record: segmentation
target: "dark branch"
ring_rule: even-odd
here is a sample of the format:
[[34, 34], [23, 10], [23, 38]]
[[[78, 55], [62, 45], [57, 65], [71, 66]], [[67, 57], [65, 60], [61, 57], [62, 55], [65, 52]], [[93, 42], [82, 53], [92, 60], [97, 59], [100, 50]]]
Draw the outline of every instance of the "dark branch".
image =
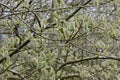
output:
[[99, 60], [97, 59], [105, 60], [103, 59], [110, 60], [115, 60], [120, 61], [120, 58], [112, 57], [104, 57], [100, 56], [99, 58], [98, 56], [96, 57], [89, 58], [83, 59], [75, 60], [67, 62], [60, 66], [56, 71], [56, 72], [63, 68], [64, 67], [70, 64], [73, 64], [85, 61], [94, 60]]
[[[67, 21], [71, 18], [81, 9], [90, 2], [93, 0], [89, 0], [83, 4], [83, 6], [80, 5], [77, 9], [66, 18], [65, 21]], [[55, 26], [57, 23], [53, 23], [52, 26]], [[45, 30], [48, 29], [48, 28], [45, 28]], [[63, 23], [63, 21], [60, 22]], [[49, 29], [50, 28], [51, 28], [50, 26]], [[55, 27], [52, 27], [53, 28]]]
[[[67, 21], [76, 14], [79, 10], [83, 8], [82, 6], [81, 8], [81, 4], [79, 8], [78, 8], [71, 14], [65, 19]], [[89, 0], [82, 5], [84, 6], [88, 4], [88, 3], [92, 1], [93, 0]]]
[[[11, 53], [8, 55], [11, 57], [19, 52], [20, 50], [21, 49], [25, 46], [31, 41], [29, 39], [27, 40], [21, 45]], [[0, 62], [1, 63], [3, 63], [6, 59], [6, 57], [5, 57], [1, 59]]]

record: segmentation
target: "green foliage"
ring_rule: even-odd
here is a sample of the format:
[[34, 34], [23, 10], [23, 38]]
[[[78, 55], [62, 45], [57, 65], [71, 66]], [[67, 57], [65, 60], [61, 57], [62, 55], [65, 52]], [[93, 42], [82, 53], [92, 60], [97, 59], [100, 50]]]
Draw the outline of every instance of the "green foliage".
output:
[[[0, 43], [0, 80], [17, 80], [21, 79], [28, 80], [119, 80], [120, 76], [119, 70], [120, 52], [119, 48], [120, 42], [120, 18], [119, 14], [120, 14], [119, 8], [120, 0], [62, 0], [33, 0], [31, 4], [29, 4], [29, 0], [10, 0], [2, 1], [0, 3]], [[25, 41], [29, 39], [31, 41], [26, 44]]]

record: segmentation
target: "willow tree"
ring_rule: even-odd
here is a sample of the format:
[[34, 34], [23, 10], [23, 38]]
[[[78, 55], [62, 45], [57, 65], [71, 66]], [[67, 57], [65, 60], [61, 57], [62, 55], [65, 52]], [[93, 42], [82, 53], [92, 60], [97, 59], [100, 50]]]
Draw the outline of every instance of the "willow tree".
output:
[[5, 79], [10, 80], [68, 80], [119, 80], [120, 76], [120, 69], [119, 65], [120, 61], [120, 41], [120, 27], [119, 29], [120, 23], [120, 8], [119, 10], [120, 4], [120, 0], [0, 0], [0, 58], [0, 79], [5, 80]]

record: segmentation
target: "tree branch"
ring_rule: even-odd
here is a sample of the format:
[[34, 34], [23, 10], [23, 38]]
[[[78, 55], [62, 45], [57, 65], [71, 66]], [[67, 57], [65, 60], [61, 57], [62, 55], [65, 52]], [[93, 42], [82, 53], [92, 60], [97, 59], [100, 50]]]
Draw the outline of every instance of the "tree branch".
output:
[[99, 60], [97, 59], [106, 60], [104, 59], [109, 60], [115, 60], [120, 61], [120, 58], [112, 57], [106, 57], [100, 56], [98, 57], [99, 56], [95, 57], [83, 59], [80, 59], [67, 62], [61, 65], [56, 71], [56, 72], [60, 70], [64, 67], [70, 64], [73, 64], [85, 61], [94, 60]]
[[[29, 39], [27, 40], [21, 45], [11, 53], [8, 55], [11, 57], [19, 52], [20, 50], [21, 49], [25, 46], [31, 41]], [[6, 59], [6, 57], [5, 57], [1, 59], [0, 58], [0, 63], [3, 63]]]
[[[67, 21], [72, 17], [82, 8], [84, 7], [81, 7], [81, 4], [80, 7], [79, 7], [71, 14], [65, 19]], [[93, 0], [89, 0], [82, 5], [84, 6], [88, 4], [88, 3], [92, 1]]]
[[[89, 0], [83, 4], [83, 6], [80, 5], [77, 9], [66, 18], [65, 21], [67, 21], [71, 18], [81, 9], [90, 2], [93, 0]], [[45, 28], [45, 30], [51, 28], [55, 28], [53, 27], [49, 27]], [[53, 23], [52, 26], [54, 26], [58, 23]], [[63, 23], [63, 21], [60, 22]]]

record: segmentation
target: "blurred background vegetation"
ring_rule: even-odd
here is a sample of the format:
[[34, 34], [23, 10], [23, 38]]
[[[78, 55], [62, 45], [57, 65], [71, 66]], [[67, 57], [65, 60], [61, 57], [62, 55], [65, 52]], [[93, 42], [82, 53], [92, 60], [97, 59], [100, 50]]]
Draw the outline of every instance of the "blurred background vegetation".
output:
[[0, 0], [0, 80], [120, 80], [120, 22], [120, 0]]

